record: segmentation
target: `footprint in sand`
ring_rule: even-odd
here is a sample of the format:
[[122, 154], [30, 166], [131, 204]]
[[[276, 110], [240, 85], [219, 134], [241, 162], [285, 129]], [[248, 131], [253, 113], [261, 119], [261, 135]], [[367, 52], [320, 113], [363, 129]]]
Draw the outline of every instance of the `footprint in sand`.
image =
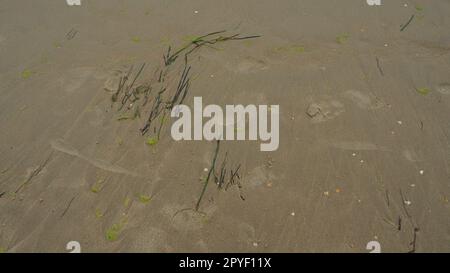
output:
[[268, 65], [264, 61], [249, 57], [248, 57], [243, 60], [244, 61], [239, 62], [235, 68], [233, 70], [237, 71], [237, 72], [246, 74], [247, 73], [253, 73], [264, 70], [268, 69]]
[[64, 76], [59, 79], [59, 82], [62, 87], [63, 90], [67, 93], [72, 93], [80, 88], [92, 77], [94, 72], [94, 68], [90, 67], [81, 67], [70, 70]]
[[245, 245], [246, 246], [252, 246], [254, 247], [258, 240], [257, 231], [254, 226], [247, 222], [246, 222], [239, 218], [231, 217], [227, 216], [229, 217], [224, 217], [219, 220], [219, 225], [223, 222], [223, 226], [227, 226], [228, 225], [233, 227], [232, 233], [236, 240], [240, 243]]
[[135, 252], [164, 252], [173, 250], [171, 246], [168, 243], [168, 236], [167, 232], [161, 229], [153, 227], [147, 227], [143, 228], [138, 228], [132, 232], [134, 234], [129, 237], [124, 248], [128, 251]]
[[121, 78], [112, 76], [112, 77], [107, 78], [104, 84], [104, 90], [110, 92], [116, 92], [118, 88], [120, 80], [120, 79]]
[[105, 82], [103, 87], [105, 91], [112, 92], [113, 92], [117, 91], [121, 78], [122, 77], [126, 76], [126, 72], [129, 68], [122, 66], [106, 74], [105, 78], [106, 78]]
[[247, 177], [246, 180], [245, 184], [249, 186], [250, 187], [255, 187], [268, 184], [272, 181], [274, 181], [276, 177], [272, 174], [269, 170], [262, 166], [258, 166], [251, 171]]
[[362, 109], [364, 109], [371, 110], [380, 108], [384, 106], [382, 102], [377, 98], [371, 94], [365, 94], [360, 91], [354, 90], [348, 90], [343, 93], [343, 96], [353, 102], [358, 107]]
[[306, 113], [311, 119], [312, 123], [318, 123], [328, 121], [335, 118], [341, 114], [345, 111], [343, 104], [339, 101], [335, 100], [323, 100], [319, 101], [313, 102], [307, 107]]
[[446, 95], [450, 95], [450, 83], [442, 83], [437, 86], [436, 85], [436, 90], [440, 93]]
[[235, 225], [234, 225], [237, 229], [237, 236], [239, 240], [239, 241], [248, 242], [254, 242], [256, 237], [256, 233], [255, 228], [251, 225], [247, 223], [240, 221], [236, 221]]
[[404, 150], [403, 152], [403, 156], [409, 161], [413, 162], [417, 162], [421, 161], [421, 160], [418, 154], [414, 151], [408, 150]]
[[179, 205], [167, 205], [162, 208], [162, 213], [170, 220], [173, 227], [178, 230], [185, 230], [192, 231], [201, 229], [211, 216], [217, 208], [215, 206], [203, 207], [198, 212], [191, 208], [183, 207]]

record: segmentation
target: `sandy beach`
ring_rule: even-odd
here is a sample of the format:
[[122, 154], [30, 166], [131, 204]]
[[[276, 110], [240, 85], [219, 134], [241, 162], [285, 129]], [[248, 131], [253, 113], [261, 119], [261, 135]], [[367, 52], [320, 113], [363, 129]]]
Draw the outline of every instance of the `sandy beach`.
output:
[[[382, 252], [450, 252], [450, 0], [382, 0], [382, 6], [369, 6], [365, 0], [252, 0], [208, 1], [82, 0], [80, 6], [69, 6], [65, 0], [15, 1], [0, 0], [0, 252], [68, 252], [67, 242], [77, 241], [83, 252], [368, 252], [367, 243], [378, 242]], [[222, 140], [218, 149], [216, 141], [175, 141], [172, 136], [170, 111], [180, 103], [193, 107], [195, 97], [202, 97], [204, 105], [279, 105], [279, 147], [273, 151], [260, 151], [260, 141]]]

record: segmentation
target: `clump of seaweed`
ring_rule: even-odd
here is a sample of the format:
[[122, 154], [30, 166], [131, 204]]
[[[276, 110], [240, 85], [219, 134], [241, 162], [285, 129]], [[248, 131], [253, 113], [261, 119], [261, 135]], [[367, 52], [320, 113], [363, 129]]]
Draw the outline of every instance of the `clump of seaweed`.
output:
[[[132, 65], [127, 72], [122, 74], [119, 80], [117, 88], [111, 97], [112, 105], [118, 104], [117, 110], [120, 114], [117, 120], [121, 121], [132, 120], [140, 120], [143, 115], [147, 116], [143, 125], [140, 129], [142, 135], [152, 134], [152, 142], [146, 144], [155, 145], [159, 141], [164, 125], [165, 118], [174, 107], [183, 103], [189, 92], [191, 84], [191, 65], [189, 65], [189, 56], [204, 46], [210, 47], [215, 44], [228, 41], [249, 39], [261, 37], [257, 35], [251, 36], [242, 36], [239, 34], [226, 35], [226, 31], [216, 31], [197, 37], [191, 38], [189, 42], [174, 52], [172, 52], [172, 46], [168, 47], [167, 51], [163, 56], [163, 63], [155, 69], [153, 74], [149, 80], [141, 80], [142, 76], [145, 72], [147, 66], [144, 62], [136, 71]], [[180, 56], [184, 56], [184, 62], [182, 66], [182, 70], [176, 74], [181, 74], [178, 80], [172, 80], [169, 76], [175, 73], [170, 72], [175, 69], [174, 64]], [[152, 94], [154, 90], [158, 90], [153, 96]], [[160, 117], [159, 123], [157, 122]]]
[[[222, 162], [220, 169], [216, 169], [216, 162], [218, 157], [220, 145], [220, 140], [217, 140], [213, 158], [206, 178], [205, 178], [201, 193], [195, 207], [195, 211], [198, 211], [203, 197], [211, 177], [213, 177], [218, 188], [228, 190], [228, 188], [234, 185], [237, 185], [240, 193], [240, 198], [245, 201], [244, 197], [241, 190], [242, 186], [240, 182], [241, 177], [239, 173], [241, 165], [240, 163], [236, 168], [232, 168], [228, 169], [227, 166], [228, 153], [226, 153]], [[229, 175], [227, 174], [229, 169]]]

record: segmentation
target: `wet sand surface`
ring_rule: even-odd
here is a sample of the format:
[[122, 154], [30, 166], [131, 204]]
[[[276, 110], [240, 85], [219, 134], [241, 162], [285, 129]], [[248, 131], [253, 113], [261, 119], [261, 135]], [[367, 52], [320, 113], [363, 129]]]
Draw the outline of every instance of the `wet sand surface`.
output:
[[[80, 7], [70, 7], [63, 1], [0, 1], [0, 249], [4, 252], [66, 252], [67, 241], [79, 241], [83, 252], [365, 252], [368, 241], [379, 241], [383, 252], [450, 252], [450, 137], [450, 2], [445, 0], [421, 1], [384, 1], [381, 7], [369, 7], [365, 1], [269, 0], [235, 1], [127, 1], [111, 0], [83, 1]], [[222, 141], [220, 148], [221, 157], [227, 151], [229, 163], [240, 167], [240, 184], [221, 190], [210, 181], [197, 213], [193, 209], [201, 192], [216, 144], [206, 141], [173, 141], [170, 134], [170, 126], [166, 126], [157, 144], [149, 145], [139, 131], [148, 116], [144, 115], [133, 120], [118, 120], [117, 105], [111, 106], [111, 96], [120, 72], [147, 63], [142, 78], [151, 78], [169, 45], [177, 49], [192, 37], [219, 30], [262, 37], [247, 40], [226, 42], [198, 50], [191, 59], [192, 81], [185, 103], [192, 106], [194, 96], [202, 96], [204, 104], [280, 105], [280, 146], [276, 152], [260, 152], [258, 141]], [[174, 80], [182, 73], [179, 67], [172, 74]], [[405, 27], [412, 14], [415, 18]]]

